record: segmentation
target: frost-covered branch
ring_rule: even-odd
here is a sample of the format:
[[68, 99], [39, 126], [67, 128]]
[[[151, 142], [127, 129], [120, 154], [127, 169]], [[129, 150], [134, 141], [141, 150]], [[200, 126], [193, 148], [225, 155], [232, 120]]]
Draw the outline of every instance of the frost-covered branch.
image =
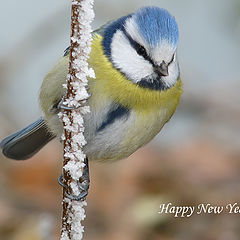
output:
[[71, 33], [69, 63], [69, 73], [67, 77], [67, 84], [63, 87], [67, 88], [67, 93], [62, 104], [67, 107], [59, 115], [63, 122], [64, 130], [64, 134], [62, 138], [64, 145], [63, 174], [63, 183], [68, 187], [63, 189], [63, 206], [62, 225], [61, 240], [78, 240], [82, 239], [84, 229], [80, 222], [85, 219], [85, 211], [83, 207], [87, 205], [86, 200], [77, 201], [69, 199], [66, 195], [67, 192], [74, 196], [78, 196], [80, 192], [78, 185], [78, 181], [82, 177], [84, 164], [85, 155], [82, 150], [82, 148], [86, 143], [83, 133], [84, 131], [84, 122], [83, 115], [89, 112], [90, 110], [88, 106], [86, 106], [86, 100], [88, 97], [86, 87], [88, 83], [87, 77], [94, 77], [94, 73], [92, 69], [89, 69], [87, 61], [89, 53], [90, 53], [91, 35], [92, 30], [90, 25], [94, 17], [93, 6], [94, 0], [72, 0]]

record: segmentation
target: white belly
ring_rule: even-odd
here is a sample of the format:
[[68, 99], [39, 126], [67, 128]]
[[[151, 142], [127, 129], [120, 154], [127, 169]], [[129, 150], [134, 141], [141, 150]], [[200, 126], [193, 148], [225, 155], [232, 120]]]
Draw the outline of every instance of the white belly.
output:
[[112, 161], [121, 159], [126, 158], [157, 135], [163, 126], [169, 118], [169, 110], [163, 110], [150, 112], [144, 114], [131, 111], [129, 117], [126, 119], [118, 119], [109, 126], [104, 130], [90, 135], [87, 132], [89, 131], [86, 127], [86, 137], [88, 143], [84, 149], [86, 154], [90, 160], [99, 160], [106, 161], [104, 160]]

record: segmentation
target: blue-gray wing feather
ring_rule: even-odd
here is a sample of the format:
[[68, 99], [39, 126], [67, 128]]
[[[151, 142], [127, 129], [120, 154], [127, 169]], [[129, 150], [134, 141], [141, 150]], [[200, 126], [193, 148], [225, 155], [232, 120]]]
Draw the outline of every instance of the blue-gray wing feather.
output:
[[9, 158], [17, 160], [24, 160], [29, 158], [35, 154], [37, 152], [46, 144], [55, 137], [55, 136], [51, 134], [48, 130], [44, 121], [41, 117], [40, 119], [29, 125], [23, 129], [7, 137], [0, 142], [0, 146], [4, 155]]

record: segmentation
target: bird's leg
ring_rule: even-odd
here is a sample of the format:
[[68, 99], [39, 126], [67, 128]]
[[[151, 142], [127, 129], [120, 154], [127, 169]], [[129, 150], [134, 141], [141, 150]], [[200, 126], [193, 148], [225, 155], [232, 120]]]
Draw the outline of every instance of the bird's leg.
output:
[[[57, 105], [57, 109], [60, 110], [74, 110], [79, 108], [80, 107], [82, 106], [80, 105], [78, 107], [74, 106], [69, 106], [64, 103], [65, 99], [63, 97], [61, 100]], [[80, 104], [83, 103], [88, 100], [91, 96], [90, 92], [89, 94], [88, 92], [89, 96], [87, 98], [79, 100], [79, 102]]]
[[65, 104], [64, 105], [64, 101], [63, 97], [59, 103], [58, 102], [57, 109], [60, 110], [74, 110], [79, 108], [81, 106], [77, 107], [73, 106], [69, 106]]
[[[58, 113], [62, 110], [75, 110], [81, 107], [81, 105], [77, 107], [75, 106], [69, 106], [64, 103], [64, 98], [61, 99], [61, 100], [55, 103], [49, 111], [51, 113], [57, 114]], [[91, 97], [91, 93], [87, 93], [90, 95], [87, 98], [80, 100], [79, 101], [80, 104], [85, 103], [85, 101], [86, 101]]]
[[65, 196], [70, 199], [73, 200], [79, 201], [84, 199], [88, 195], [88, 191], [90, 183], [89, 172], [88, 160], [86, 157], [84, 161], [85, 165], [83, 169], [83, 174], [80, 178], [77, 183], [80, 193], [79, 195], [73, 195], [69, 193], [69, 187], [65, 184], [63, 182], [63, 176], [61, 175], [58, 179], [59, 184], [68, 191], [65, 191]]

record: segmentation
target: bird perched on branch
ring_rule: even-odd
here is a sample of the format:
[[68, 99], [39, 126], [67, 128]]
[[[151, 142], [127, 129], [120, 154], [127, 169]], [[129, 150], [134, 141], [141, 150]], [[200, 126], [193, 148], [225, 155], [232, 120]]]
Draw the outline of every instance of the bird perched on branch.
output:
[[[182, 85], [179, 75], [179, 68], [176, 51], [179, 37], [178, 28], [175, 18], [166, 10], [156, 7], [144, 7], [133, 13], [108, 23], [93, 33], [92, 48], [88, 62], [95, 72], [96, 78], [89, 78], [89, 92], [91, 97], [86, 101], [92, 111], [84, 116], [85, 130], [84, 134], [87, 141], [84, 151], [89, 160], [113, 161], [126, 158], [157, 135], [176, 110], [182, 91]], [[42, 84], [40, 92], [40, 103], [43, 113], [43, 117], [22, 130], [7, 137], [0, 143], [4, 155], [12, 159], [21, 160], [30, 158], [55, 136], [59, 138], [64, 130], [57, 114], [61, 109], [61, 100], [66, 90], [62, 86], [66, 81], [66, 76], [68, 72], [69, 49], [66, 49], [64, 55], [47, 75]]]

